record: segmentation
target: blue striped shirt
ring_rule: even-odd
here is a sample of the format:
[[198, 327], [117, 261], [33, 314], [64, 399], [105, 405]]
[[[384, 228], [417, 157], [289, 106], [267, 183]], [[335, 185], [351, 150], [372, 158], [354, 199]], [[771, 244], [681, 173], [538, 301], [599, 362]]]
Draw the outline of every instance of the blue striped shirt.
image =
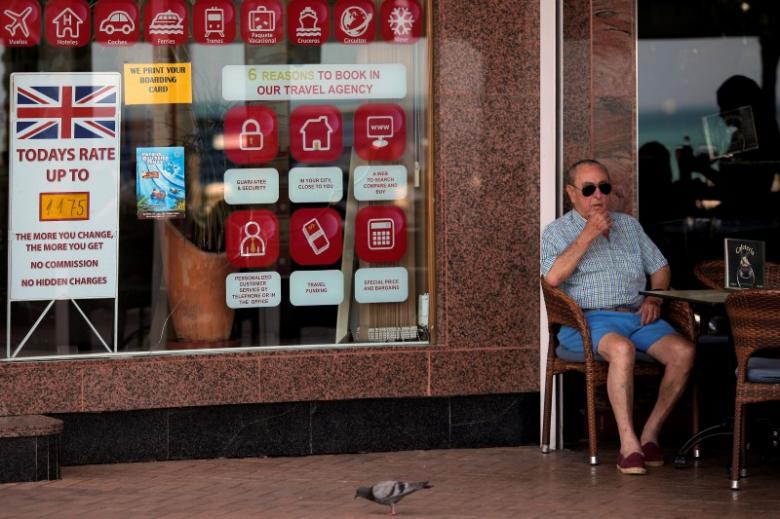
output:
[[[644, 232], [639, 222], [631, 215], [609, 212], [612, 223], [608, 239], [601, 235], [593, 241], [572, 274], [559, 287], [568, 294], [584, 309], [609, 308], [625, 305], [638, 306], [643, 298], [638, 292], [646, 287], [646, 276], [654, 273], [666, 265], [667, 261], [657, 247]], [[586, 220], [574, 209], [546, 226], [542, 236], [541, 251], [541, 273], [546, 276], [555, 261], [579, 235], [585, 226]]]

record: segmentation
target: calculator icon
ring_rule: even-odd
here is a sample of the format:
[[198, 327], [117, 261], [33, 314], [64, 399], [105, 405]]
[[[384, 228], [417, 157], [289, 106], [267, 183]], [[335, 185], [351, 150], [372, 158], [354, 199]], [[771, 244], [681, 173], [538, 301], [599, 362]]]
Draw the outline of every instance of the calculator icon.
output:
[[394, 249], [395, 243], [394, 220], [387, 218], [368, 219], [368, 248], [371, 250], [383, 250]]

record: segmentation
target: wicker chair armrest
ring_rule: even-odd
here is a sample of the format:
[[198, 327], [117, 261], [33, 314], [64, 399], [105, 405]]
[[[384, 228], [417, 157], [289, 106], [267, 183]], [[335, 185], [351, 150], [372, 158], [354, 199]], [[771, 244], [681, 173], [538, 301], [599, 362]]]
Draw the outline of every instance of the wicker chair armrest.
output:
[[694, 343], [698, 340], [698, 334], [692, 307], [689, 302], [678, 300], [671, 300], [663, 302], [662, 311], [662, 318], [666, 320], [677, 332], [690, 341]]
[[[582, 335], [586, 359], [593, 362], [592, 348], [589, 347], [591, 343], [590, 334], [586, 319], [582, 310], [572, 298], [560, 289], [549, 284], [542, 275], [540, 281], [544, 297], [546, 311], [549, 325], [562, 325], [569, 326], [575, 329]], [[557, 326], [551, 326], [551, 328], [557, 328]]]

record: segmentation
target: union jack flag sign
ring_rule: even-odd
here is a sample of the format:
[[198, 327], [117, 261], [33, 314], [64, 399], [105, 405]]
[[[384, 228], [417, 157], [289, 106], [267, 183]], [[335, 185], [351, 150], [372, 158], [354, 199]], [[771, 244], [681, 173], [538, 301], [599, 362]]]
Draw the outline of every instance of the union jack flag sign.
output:
[[117, 86], [113, 85], [88, 85], [84, 86], [34, 86], [26, 87], [18, 86], [16, 90], [16, 102], [17, 106], [15, 136], [18, 140], [35, 139], [103, 139], [116, 137]]

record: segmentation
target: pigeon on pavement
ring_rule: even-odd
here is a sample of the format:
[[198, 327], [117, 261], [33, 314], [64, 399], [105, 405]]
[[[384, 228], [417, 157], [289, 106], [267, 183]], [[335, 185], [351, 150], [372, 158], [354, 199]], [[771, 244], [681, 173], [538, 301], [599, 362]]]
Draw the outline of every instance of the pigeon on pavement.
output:
[[428, 481], [416, 482], [407, 482], [390, 480], [388, 481], [381, 481], [370, 487], [366, 486], [357, 488], [355, 498], [359, 496], [383, 505], [389, 505], [391, 508], [391, 515], [395, 515], [395, 503], [399, 502], [403, 497], [419, 490], [433, 487]]

